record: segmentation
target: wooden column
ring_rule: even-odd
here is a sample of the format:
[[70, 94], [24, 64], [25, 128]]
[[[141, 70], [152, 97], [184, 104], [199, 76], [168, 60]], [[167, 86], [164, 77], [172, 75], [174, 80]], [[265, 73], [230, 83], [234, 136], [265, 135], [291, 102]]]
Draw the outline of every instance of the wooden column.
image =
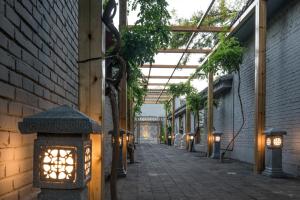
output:
[[171, 140], [171, 144], [173, 145], [174, 144], [175, 134], [175, 97], [173, 97], [172, 102], [172, 123], [171, 138], [172, 136]]
[[188, 109], [186, 105], [186, 114], [185, 127], [186, 139], [185, 137], [186, 141], [186, 147], [188, 147], [188, 145], [187, 145], [189, 141], [188, 140], [188, 134], [192, 133], [191, 132], [191, 113], [189, 107]]
[[254, 151], [255, 155], [255, 162], [254, 173], [260, 173], [264, 170], [265, 152], [265, 138], [264, 134], [265, 124], [265, 94], [266, 88], [265, 84], [266, 74], [266, 43], [267, 9], [267, 0], [258, 0], [256, 5], [255, 22], [255, 100], [256, 104], [255, 121], [255, 147]]
[[213, 73], [209, 73], [208, 78], [208, 91], [207, 108], [207, 135], [207, 156], [210, 157], [212, 153], [213, 137], [212, 138], [213, 126]]
[[[120, 93], [119, 98], [120, 96], [120, 128], [123, 129], [127, 131], [128, 130], [127, 123], [127, 77], [126, 73], [125, 73], [120, 83]], [[119, 0], [119, 29], [120, 31], [127, 26], [127, 0]], [[125, 170], [127, 170], [127, 144], [126, 135], [123, 139], [122, 155], [123, 159], [122, 158], [123, 165]]]
[[[104, 60], [95, 60], [79, 64], [79, 109], [99, 123], [103, 126], [104, 101], [105, 97], [105, 65]], [[102, 10], [102, 0], [79, 0], [79, 61], [103, 56], [105, 51], [104, 36], [104, 28], [101, 20]], [[99, 135], [91, 135], [92, 145], [92, 178], [88, 185], [89, 193], [89, 199], [94, 200], [104, 200], [104, 172], [103, 163], [104, 147], [103, 139], [104, 134]]]
[[165, 137], [164, 135], [165, 139], [165, 142], [163, 143], [167, 144], [168, 134], [168, 114], [166, 109], [165, 111]]

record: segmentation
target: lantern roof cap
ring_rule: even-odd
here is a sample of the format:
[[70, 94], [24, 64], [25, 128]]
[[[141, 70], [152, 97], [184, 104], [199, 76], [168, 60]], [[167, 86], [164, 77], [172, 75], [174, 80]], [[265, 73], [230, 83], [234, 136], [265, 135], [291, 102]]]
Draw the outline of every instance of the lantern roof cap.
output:
[[59, 133], [72, 134], [78, 134], [101, 133], [101, 126], [95, 121], [90, 118], [86, 115], [79, 111], [71, 107], [66, 105], [61, 105], [63, 106], [56, 107], [43, 112], [38, 113], [34, 115], [23, 118], [23, 122], [19, 122], [19, 128], [22, 133], [54, 133], [61, 134]]
[[211, 134], [216, 135], [222, 135], [224, 133], [219, 131], [215, 131]]
[[264, 131], [265, 135], [270, 136], [277, 136], [286, 135], [287, 133], [286, 131], [279, 129], [274, 128], [270, 128], [268, 129], [267, 129]]

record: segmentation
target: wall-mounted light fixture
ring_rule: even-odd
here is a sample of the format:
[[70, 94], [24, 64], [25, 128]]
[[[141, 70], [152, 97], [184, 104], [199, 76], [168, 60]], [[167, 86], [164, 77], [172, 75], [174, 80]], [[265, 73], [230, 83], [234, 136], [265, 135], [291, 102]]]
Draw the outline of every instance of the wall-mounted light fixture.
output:
[[287, 135], [286, 131], [281, 130], [272, 128], [270, 129], [269, 129], [264, 132], [266, 137], [266, 155], [265, 157], [266, 167], [263, 173], [265, 175], [272, 177], [284, 177], [284, 174], [282, 170], [282, 157], [283, 139], [283, 135]]
[[22, 122], [19, 123], [19, 128], [22, 134], [33, 133], [37, 133], [37, 138], [34, 143], [34, 153], [33, 186], [41, 188], [41, 192], [39, 195], [39, 199], [56, 198], [58, 193], [66, 198], [71, 197], [75, 199], [86, 195], [86, 184], [91, 179], [92, 161], [92, 149], [91, 142], [89, 138], [91, 133], [101, 133], [101, 127], [95, 122], [82, 113], [68, 106], [61, 106], [38, 114], [24, 118]]

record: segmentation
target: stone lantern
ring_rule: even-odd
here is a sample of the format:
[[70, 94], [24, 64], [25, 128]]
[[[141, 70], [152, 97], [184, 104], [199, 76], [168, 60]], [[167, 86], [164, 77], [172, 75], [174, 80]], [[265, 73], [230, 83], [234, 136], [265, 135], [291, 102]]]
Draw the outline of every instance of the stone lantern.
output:
[[134, 136], [132, 132], [130, 130], [129, 132], [128, 130], [126, 139], [127, 141], [127, 147], [128, 157], [131, 164], [134, 163]]
[[194, 144], [195, 134], [193, 133], [189, 133], [187, 134], [188, 146], [188, 150], [189, 152], [193, 152], [194, 148]]
[[126, 177], [126, 173], [127, 174], [123, 164], [123, 159], [127, 159], [125, 158], [127, 157], [123, 158], [123, 152], [124, 138], [127, 136], [126, 131], [127, 130], [121, 129], [120, 128], [119, 144], [119, 160], [118, 164], [117, 173], [118, 177]]
[[22, 134], [37, 133], [37, 138], [34, 142], [33, 185], [36, 187], [41, 188], [41, 192], [38, 197], [40, 199], [69, 199], [80, 200], [88, 198], [87, 187], [86, 188], [87, 182], [91, 179], [92, 161], [92, 148], [90, 138], [89, 139], [91, 133], [101, 133], [101, 128], [99, 125], [84, 114], [68, 106], [64, 105], [25, 118], [19, 124], [19, 129]]
[[224, 133], [220, 132], [213, 132], [213, 154], [212, 152], [211, 158], [215, 159], [219, 159], [220, 157], [221, 140], [221, 135]]
[[285, 131], [272, 128], [270, 129], [269, 129], [264, 132], [266, 136], [266, 168], [263, 173], [265, 175], [276, 178], [284, 177], [284, 174], [282, 170], [282, 155], [283, 139], [283, 135], [287, 135], [286, 131]]

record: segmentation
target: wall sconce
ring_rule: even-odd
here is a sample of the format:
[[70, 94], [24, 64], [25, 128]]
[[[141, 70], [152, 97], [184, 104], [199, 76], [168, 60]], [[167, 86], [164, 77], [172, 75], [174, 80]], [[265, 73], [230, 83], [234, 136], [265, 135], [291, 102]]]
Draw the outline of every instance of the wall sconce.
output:
[[34, 157], [33, 180], [33, 185], [42, 189], [38, 199], [42, 199], [50, 197], [53, 199], [57, 199], [57, 192], [67, 198], [76, 195], [82, 196], [86, 195], [86, 184], [91, 179], [92, 147], [89, 137], [91, 133], [101, 133], [101, 127], [95, 122], [82, 113], [70, 107], [64, 105], [25, 118], [19, 124], [19, 128], [22, 134], [33, 133], [37, 133], [37, 138], [34, 142]]
[[219, 159], [220, 157], [221, 140], [221, 135], [224, 133], [220, 132], [214, 132], [212, 133], [213, 137], [213, 154], [212, 152], [211, 158], [215, 159]]
[[266, 167], [263, 173], [265, 175], [276, 178], [284, 177], [284, 174], [282, 170], [282, 155], [283, 139], [283, 135], [287, 135], [286, 131], [285, 131], [272, 128], [270, 129], [269, 129], [264, 132], [266, 136], [266, 158], [265, 156]]

